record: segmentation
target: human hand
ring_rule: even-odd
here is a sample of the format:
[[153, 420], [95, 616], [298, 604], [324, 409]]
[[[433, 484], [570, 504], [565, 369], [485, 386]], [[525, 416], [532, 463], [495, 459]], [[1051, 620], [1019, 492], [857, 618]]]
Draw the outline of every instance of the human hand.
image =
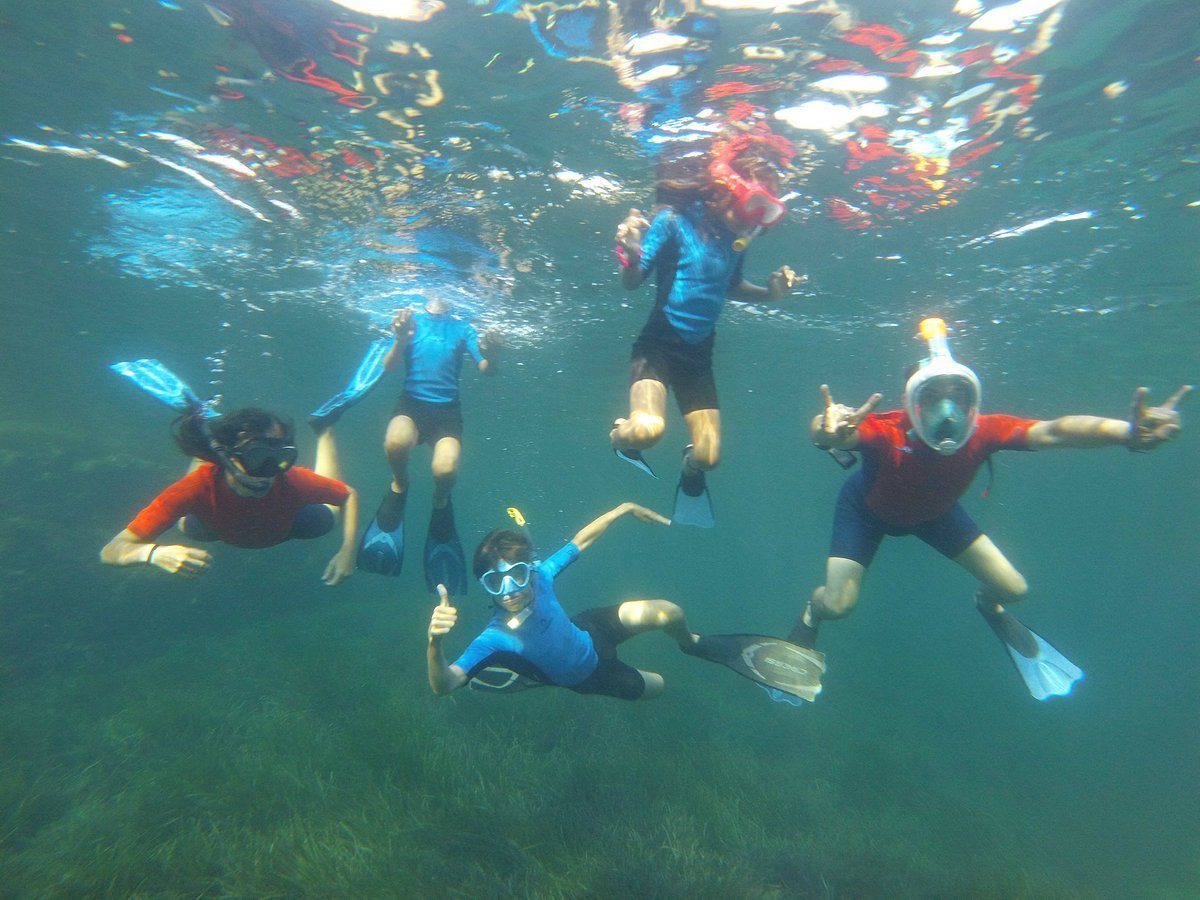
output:
[[638, 209], [631, 208], [626, 218], [618, 225], [615, 240], [617, 245], [640, 255], [644, 236], [649, 227], [649, 223]]
[[787, 295], [793, 287], [807, 280], [807, 275], [798, 275], [788, 266], [784, 265], [771, 274], [768, 279], [767, 289], [771, 299], [779, 299]]
[[1181, 416], [1175, 406], [1192, 390], [1192, 385], [1184, 385], [1161, 406], [1147, 408], [1144, 401], [1150, 391], [1143, 386], [1135, 390], [1131, 406], [1128, 446], [1132, 450], [1140, 452], [1152, 450], [1160, 444], [1173, 439], [1181, 430]]
[[822, 420], [821, 433], [826, 436], [835, 444], [843, 442], [850, 437], [864, 418], [873, 411], [882, 399], [882, 394], [877, 392], [871, 395], [863, 405], [856, 409], [834, 402], [828, 384], [821, 384], [821, 391], [825, 406]]
[[428, 635], [431, 640], [439, 639], [449, 632], [456, 624], [457, 616], [457, 609], [451, 605], [449, 596], [444, 585], [438, 583], [437, 588], [439, 603], [432, 615], [428, 631]]
[[322, 576], [322, 581], [329, 586], [336, 586], [351, 576], [355, 571], [354, 548], [352, 547], [347, 551], [339, 551], [328, 564]]
[[205, 550], [184, 545], [158, 545], [152, 550], [149, 560], [149, 564], [171, 574], [193, 577], [202, 574], [211, 565], [212, 555]]
[[413, 310], [410, 308], [402, 308], [394, 311], [391, 327], [393, 334], [398, 341], [403, 342], [411, 338], [415, 330], [415, 321], [413, 317]]
[[639, 520], [646, 523], [667, 525], [671, 524], [669, 519], [648, 508], [633, 503], [629, 503], [629, 512]]
[[504, 332], [497, 327], [491, 327], [486, 330], [480, 339], [481, 350], [485, 351], [490, 354], [497, 354], [504, 349], [506, 342], [506, 336]]

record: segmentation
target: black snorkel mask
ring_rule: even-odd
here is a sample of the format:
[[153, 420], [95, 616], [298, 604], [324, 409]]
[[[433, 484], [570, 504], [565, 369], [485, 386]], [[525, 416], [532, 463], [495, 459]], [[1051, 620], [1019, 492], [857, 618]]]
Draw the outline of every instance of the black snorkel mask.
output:
[[217, 442], [209, 427], [205, 410], [199, 410], [199, 430], [223, 469], [239, 484], [248, 489], [257, 491], [262, 488], [262, 480], [275, 477], [290, 469], [295, 463], [298, 456], [296, 448], [281, 439], [263, 438], [254, 438], [230, 450]]

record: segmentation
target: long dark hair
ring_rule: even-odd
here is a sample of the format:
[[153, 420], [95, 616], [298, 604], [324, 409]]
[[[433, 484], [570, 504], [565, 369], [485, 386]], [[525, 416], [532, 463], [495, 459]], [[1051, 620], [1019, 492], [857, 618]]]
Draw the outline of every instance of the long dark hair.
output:
[[173, 424], [174, 437], [181, 450], [189, 456], [220, 464], [221, 461], [212, 444], [229, 451], [244, 440], [269, 437], [282, 439], [286, 444], [294, 444], [294, 426], [291, 420], [260, 408], [247, 407], [213, 418], [205, 419], [201, 410], [183, 415]]
[[[664, 152], [659, 158], [656, 169], [655, 207], [669, 206], [679, 211], [685, 211], [699, 203], [723, 205], [726, 201], [726, 193], [717, 182], [711, 170], [714, 160], [722, 153], [723, 143], [715, 140], [702, 152], [692, 149], [674, 153]], [[735, 173], [748, 180], [757, 181], [773, 192], [778, 191], [781, 180], [780, 168], [787, 164], [773, 144], [751, 143], [737, 149], [727, 161]]]
[[495, 567], [496, 562], [503, 559], [509, 562], [532, 562], [534, 558], [534, 549], [530, 539], [524, 532], [497, 528], [487, 534], [476, 549], [473, 559], [473, 569], [476, 579]]

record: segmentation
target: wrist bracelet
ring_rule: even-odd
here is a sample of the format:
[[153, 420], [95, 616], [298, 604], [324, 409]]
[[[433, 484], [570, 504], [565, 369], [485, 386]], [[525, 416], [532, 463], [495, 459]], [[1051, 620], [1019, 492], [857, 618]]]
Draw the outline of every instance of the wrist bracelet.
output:
[[626, 248], [622, 245], [616, 243], [614, 250], [617, 259], [622, 268], [627, 268], [631, 267], [632, 263]]
[[153, 544], [150, 550], [147, 555], [145, 562], [146, 565], [151, 565], [152, 558], [155, 551], [160, 548], [158, 544]]

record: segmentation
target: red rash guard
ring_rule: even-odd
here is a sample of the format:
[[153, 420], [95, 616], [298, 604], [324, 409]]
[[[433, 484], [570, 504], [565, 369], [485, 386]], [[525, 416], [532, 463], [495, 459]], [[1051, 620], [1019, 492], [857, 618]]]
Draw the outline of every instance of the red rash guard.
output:
[[265, 548], [288, 540], [297, 511], [313, 503], [343, 505], [349, 494], [349, 488], [342, 482], [321, 476], [306, 468], [294, 467], [277, 476], [269, 492], [261, 498], [244, 498], [235, 494], [226, 482], [221, 468], [209, 462], [167, 488], [131, 521], [126, 528], [145, 541], [153, 541], [182, 517], [195, 514], [222, 542], [242, 548]]
[[965, 446], [952, 455], [944, 456], [931, 449], [910, 432], [911, 422], [903, 410], [867, 415], [857, 428], [858, 449], [864, 452], [864, 469], [868, 487], [866, 502], [870, 510], [884, 522], [908, 527], [932, 520], [946, 513], [966, 491], [978, 470], [990, 455], [997, 450], [1028, 450], [1026, 439], [1029, 428], [1038, 421], [1005, 415], [980, 415], [974, 432]]

